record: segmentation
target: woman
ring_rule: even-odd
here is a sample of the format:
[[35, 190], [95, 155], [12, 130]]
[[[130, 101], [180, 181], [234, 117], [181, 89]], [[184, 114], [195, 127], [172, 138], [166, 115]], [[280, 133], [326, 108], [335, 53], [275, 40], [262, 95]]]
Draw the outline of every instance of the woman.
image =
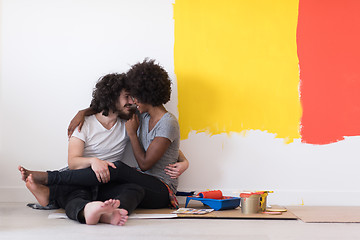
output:
[[[126, 123], [127, 132], [131, 142], [135, 158], [142, 172], [137, 171], [120, 162], [115, 162], [116, 168], [109, 167], [110, 177], [110, 182], [132, 183], [140, 186], [145, 190], [145, 195], [139, 206], [143, 208], [161, 208], [166, 207], [170, 204], [175, 207], [177, 206], [176, 199], [174, 195], [177, 188], [177, 179], [172, 177], [163, 171], [170, 164], [175, 164], [178, 160], [180, 136], [178, 122], [174, 116], [166, 110], [163, 105], [170, 100], [170, 96], [171, 90], [170, 86], [171, 82], [166, 71], [152, 60], [146, 60], [141, 63], [136, 64], [127, 72], [127, 81], [130, 89], [130, 93], [141, 115], [139, 122], [136, 115]], [[98, 179], [94, 171], [90, 168], [61, 172], [54, 171], [40, 174], [37, 172], [26, 171], [25, 175], [33, 174], [36, 182], [47, 185], [66, 184], [76, 184], [86, 186], [92, 186], [101, 184], [102, 179]], [[138, 131], [139, 139], [136, 133], [140, 123], [140, 127]]]

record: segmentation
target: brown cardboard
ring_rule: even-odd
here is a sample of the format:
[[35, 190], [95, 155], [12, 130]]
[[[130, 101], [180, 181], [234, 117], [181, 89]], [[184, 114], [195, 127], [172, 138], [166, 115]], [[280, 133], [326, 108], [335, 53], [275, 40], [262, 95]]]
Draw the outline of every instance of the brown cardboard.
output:
[[360, 206], [290, 206], [292, 207], [287, 207], [290, 211], [303, 221], [307, 223], [360, 223]]
[[[214, 219], [263, 219], [294, 220], [298, 219], [296, 215], [289, 211], [283, 213], [279, 215], [274, 215], [262, 213], [252, 214], [247, 215], [242, 213], [240, 208], [235, 208], [237, 209], [227, 210], [215, 211], [202, 215], [179, 214], [178, 213], [178, 218], [191, 218]], [[133, 212], [136, 214], [171, 214], [175, 209], [164, 208], [160, 209], [137, 209]], [[57, 213], [65, 213], [64, 209], [59, 209], [54, 212]], [[60, 216], [55, 218], [61, 218]], [[191, 207], [193, 206], [188, 206]]]
[[[242, 213], [240, 208], [235, 208], [237, 209], [225, 210], [215, 211], [202, 215], [179, 214], [178, 215], [179, 218], [202, 218], [215, 219], [213, 218], [220, 219], [284, 219], [295, 220], [298, 218], [294, 214], [289, 211], [283, 213], [279, 215], [275, 215], [262, 213], [252, 214], [246, 215]], [[169, 214], [176, 210], [172, 209], [167, 209], [136, 209], [133, 213], [140, 214]], [[189, 205], [189, 208], [195, 207], [199, 208], [199, 206]], [[276, 206], [276, 208], [284, 208], [282, 207]]]

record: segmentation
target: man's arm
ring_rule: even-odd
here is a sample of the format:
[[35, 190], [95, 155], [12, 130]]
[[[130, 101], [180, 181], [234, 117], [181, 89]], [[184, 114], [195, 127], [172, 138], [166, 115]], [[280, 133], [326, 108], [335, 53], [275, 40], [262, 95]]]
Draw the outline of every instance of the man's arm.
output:
[[69, 141], [68, 148], [68, 163], [69, 169], [73, 170], [76, 169], [81, 169], [86, 168], [91, 166], [90, 158], [87, 158], [83, 157], [84, 148], [85, 142], [80, 139], [76, 137], [71, 137]]
[[69, 141], [68, 154], [68, 164], [70, 169], [80, 169], [84, 168], [91, 167], [93, 171], [94, 171], [99, 182], [107, 183], [110, 179], [110, 173], [108, 167], [110, 166], [116, 169], [116, 166], [111, 162], [101, 160], [95, 157], [83, 157], [84, 148], [85, 144], [82, 140], [76, 137], [71, 137]]
[[68, 137], [70, 138], [72, 134], [76, 128], [77, 126], [78, 128], [79, 133], [81, 129], [85, 120], [85, 116], [89, 116], [95, 114], [96, 112], [92, 109], [90, 107], [79, 111], [71, 121], [68, 127]]

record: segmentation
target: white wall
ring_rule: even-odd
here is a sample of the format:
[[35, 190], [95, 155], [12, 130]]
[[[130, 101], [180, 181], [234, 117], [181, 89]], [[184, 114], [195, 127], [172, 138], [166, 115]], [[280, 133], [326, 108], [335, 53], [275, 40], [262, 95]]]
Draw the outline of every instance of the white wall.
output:
[[[24, 0], [0, 0], [0, 111], [0, 170], [0, 201], [17, 201], [22, 202], [34, 200], [20, 179], [17, 166], [21, 164], [31, 169], [43, 170], [60, 168], [66, 164], [67, 146], [66, 128], [70, 120], [78, 110], [87, 107], [90, 101], [92, 88], [99, 77], [108, 73], [126, 71], [131, 65], [148, 57], [158, 60], [168, 71], [174, 82], [172, 100], [167, 106], [169, 110], [177, 115], [177, 93], [173, 59], [174, 29], [172, 1], [164, 0]], [[235, 195], [242, 190], [275, 190], [274, 194], [270, 195], [268, 200], [270, 204], [341, 205], [359, 205], [360, 190], [358, 183], [359, 151], [360, 137], [347, 138], [342, 142], [321, 146], [303, 144], [299, 141], [288, 144], [268, 133], [259, 131], [249, 131], [245, 133], [236, 133], [211, 136], [192, 132], [187, 140], [182, 141], [181, 148], [191, 162], [189, 170], [181, 177], [179, 190], [194, 190], [221, 189], [228, 194]]]

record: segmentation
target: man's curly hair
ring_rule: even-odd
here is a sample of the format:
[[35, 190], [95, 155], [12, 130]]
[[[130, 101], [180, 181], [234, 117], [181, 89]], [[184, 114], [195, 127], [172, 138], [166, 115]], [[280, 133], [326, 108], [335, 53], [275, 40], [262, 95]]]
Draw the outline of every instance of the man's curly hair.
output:
[[167, 73], [164, 68], [157, 64], [155, 64], [155, 60], [151, 60], [145, 59], [143, 62], [135, 64], [131, 68], [127, 73], [127, 85], [129, 86], [130, 94], [140, 102], [149, 104], [153, 106], [159, 106], [166, 103], [170, 100], [171, 90], [171, 81]]
[[92, 96], [92, 100], [90, 106], [94, 111], [99, 112], [103, 111], [103, 116], [108, 116], [110, 110], [116, 112], [116, 102], [117, 102], [121, 92], [123, 89], [127, 89], [125, 81], [126, 77], [126, 74], [121, 74], [113, 73], [104, 76], [99, 79], [93, 91]]

